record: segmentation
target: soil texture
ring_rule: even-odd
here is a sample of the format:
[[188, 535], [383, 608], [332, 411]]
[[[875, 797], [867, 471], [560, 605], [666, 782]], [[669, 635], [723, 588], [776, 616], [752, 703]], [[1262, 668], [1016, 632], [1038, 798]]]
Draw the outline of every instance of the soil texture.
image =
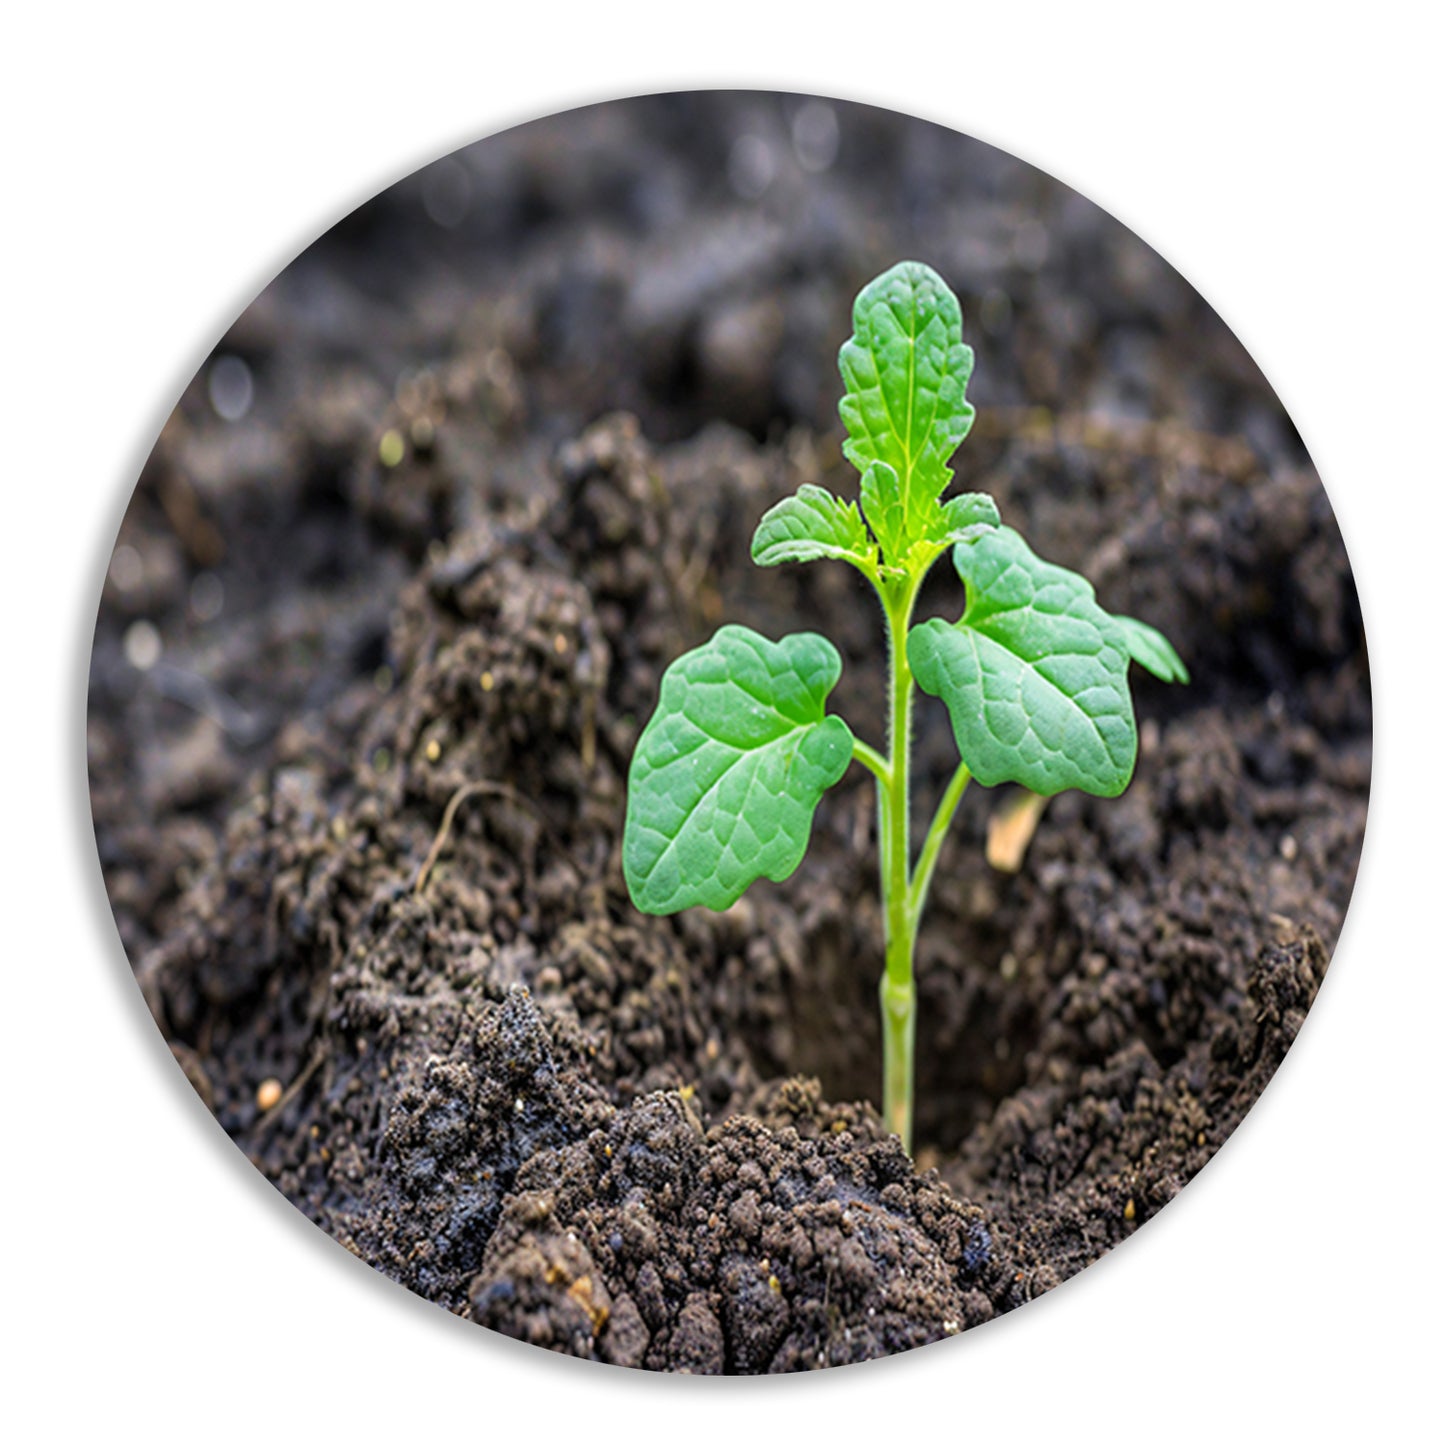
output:
[[[384, 1273], [452, 1312], [550, 1349], [624, 1365], [695, 1373], [792, 1371], [877, 1357], [964, 1331], [1050, 1289], [1138, 1230], [1210, 1160], [1261, 1093], [1302, 1024], [1338, 935], [1361, 847], [1370, 772], [1370, 692], [1360, 615], [1344, 550], [1319, 479], [1271, 389], [1208, 305], [1145, 245], [1066, 187], [981, 143], [883, 112], [798, 97], [716, 94], [616, 103], [526, 126], [429, 166], [364, 206], [297, 259], [236, 322], [166, 424], [124, 520], [96, 626], [88, 730], [93, 812], [110, 901], [141, 987], [183, 1070], [240, 1148], [320, 1228]], [[960, 486], [988, 491], [1041, 555], [1086, 573], [1106, 605], [1162, 627], [1193, 670], [1187, 689], [1134, 676], [1142, 742], [1136, 780], [1115, 802], [1066, 793], [1049, 802], [1016, 874], [988, 866], [985, 833], [1009, 790], [969, 792], [942, 857], [920, 943], [919, 1145], [912, 1161], [877, 1121], [879, 919], [872, 778], [856, 767], [821, 803], [807, 860], [785, 885], [758, 884], [729, 912], [642, 917], [628, 903], [618, 859], [628, 760], [666, 664], [724, 623], [827, 633], [846, 659], [834, 708], [880, 745], [884, 650], [878, 611], [851, 568], [752, 568], [747, 543], [763, 510], [807, 480], [849, 495], [834, 361], [858, 286], [904, 255], [931, 262], [961, 292], [980, 418], [955, 461]], [[918, 710], [918, 812], [928, 813], [956, 757], [941, 704]], [[939, 566], [921, 615], [957, 613], [957, 582]]]

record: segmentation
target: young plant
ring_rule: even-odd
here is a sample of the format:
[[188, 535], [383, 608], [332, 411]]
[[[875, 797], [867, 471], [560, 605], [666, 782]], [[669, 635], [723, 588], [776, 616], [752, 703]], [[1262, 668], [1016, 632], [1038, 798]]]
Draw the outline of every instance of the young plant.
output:
[[[984, 493], [942, 497], [952, 478], [949, 462], [975, 417], [965, 392], [974, 357], [962, 340], [959, 303], [942, 279], [925, 264], [903, 261], [870, 283], [855, 300], [852, 337], [841, 348], [843, 453], [862, 475], [857, 503], [808, 484], [764, 514], [752, 541], [752, 559], [763, 567], [833, 558], [859, 570], [881, 601], [888, 644], [885, 750], [873, 748], [825, 706], [842, 670], [839, 653], [822, 635], [802, 631], [774, 641], [732, 624], [670, 665], [631, 762], [623, 846], [624, 873], [633, 902], [643, 913], [668, 914], [696, 905], [725, 910], [759, 877], [782, 882], [802, 861], [820, 796], [857, 760], [877, 779], [885, 964], [881, 984], [884, 1122], [911, 1148], [916, 996], [912, 965], [919, 924], [945, 836], [971, 778], [989, 786], [1012, 781], [1045, 796], [1073, 787], [1108, 798], [1122, 793], [1134, 770], [1138, 741], [1126, 671], [1132, 658], [1164, 681], [1188, 681], [1183, 662], [1162, 634], [1142, 622], [1104, 612], [1085, 578], [1037, 557]], [[915, 862], [910, 851], [910, 739], [915, 685], [946, 703], [960, 760], [937, 805]], [[958, 621], [912, 621], [919, 590], [932, 565], [949, 550], [966, 594]]]

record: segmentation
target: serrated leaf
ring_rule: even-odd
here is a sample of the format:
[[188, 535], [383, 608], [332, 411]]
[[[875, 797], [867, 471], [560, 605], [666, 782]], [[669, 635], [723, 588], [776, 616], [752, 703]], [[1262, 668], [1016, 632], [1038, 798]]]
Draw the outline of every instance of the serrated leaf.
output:
[[760, 521], [752, 539], [752, 560], [762, 567], [827, 558], [844, 560], [865, 569], [873, 565], [877, 550], [869, 537], [856, 504], [835, 497], [821, 487], [805, 483], [797, 492], [769, 509]]
[[624, 875], [635, 906], [646, 913], [667, 914], [698, 904], [719, 910], [731, 906], [757, 877], [781, 882], [794, 871], [804, 856], [818, 799], [845, 772], [852, 755], [853, 735], [842, 719], [824, 714], [826, 699], [841, 673], [841, 659], [832, 644], [815, 633], [793, 634], [776, 643], [745, 627], [728, 624], [707, 643], [677, 659], [663, 675], [658, 706], [639, 739], [630, 768], [623, 845]]
[[1115, 614], [1112, 619], [1124, 646], [1131, 658], [1162, 681], [1173, 683], [1189, 683], [1189, 673], [1180, 656], [1165, 636], [1155, 628], [1134, 618]]
[[907, 517], [897, 472], [888, 463], [874, 462], [863, 473], [860, 486], [860, 497], [862, 510], [885, 558], [894, 565], [901, 565], [908, 548]]
[[1120, 794], [1133, 774], [1138, 739], [1127, 681], [1129, 654], [1113, 618], [1097, 605], [1091, 585], [1082, 576], [1039, 559], [1013, 529], [999, 527], [954, 548], [954, 562], [968, 592], [964, 616], [954, 625], [935, 619], [913, 628], [908, 641], [908, 660], [920, 687], [947, 704], [961, 758], [979, 781], [988, 786], [1012, 780], [1045, 796], [1073, 787], [1105, 797]]
[[890, 488], [880, 476], [871, 493], [863, 492], [863, 513], [882, 545], [886, 563], [898, 566], [911, 543], [926, 535], [931, 508], [952, 478], [948, 461], [972, 425], [974, 409], [964, 396], [974, 354], [962, 341], [960, 308], [954, 295], [936, 272], [920, 262], [901, 262], [874, 280], [858, 295], [853, 312], [854, 334], [840, 350], [839, 365], [847, 390], [838, 410], [849, 434], [843, 452], [866, 478], [871, 464], [884, 463], [895, 475]]
[[972, 539], [1000, 522], [997, 506], [991, 497], [982, 493], [961, 494], [945, 503], [931, 502], [924, 511], [923, 520], [909, 524], [895, 471], [885, 463], [872, 463], [864, 475], [861, 487], [862, 505], [882, 549], [892, 565], [906, 569], [930, 563], [944, 549], [958, 542]]

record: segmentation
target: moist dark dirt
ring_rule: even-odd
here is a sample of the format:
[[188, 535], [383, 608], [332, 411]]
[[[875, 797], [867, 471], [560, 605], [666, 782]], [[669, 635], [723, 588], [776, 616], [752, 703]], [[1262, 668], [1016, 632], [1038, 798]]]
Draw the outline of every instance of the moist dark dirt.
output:
[[[244, 418], [224, 420], [208, 365], [167, 422], [125, 518], [96, 628], [88, 733], [96, 837], [117, 923], [149, 1005], [192, 1084], [257, 1167], [321, 1228], [380, 1270], [448, 1310], [554, 1350], [653, 1370], [789, 1371], [880, 1356], [965, 1330], [1048, 1290], [1139, 1229], [1213, 1156], [1258, 1096], [1302, 1025], [1338, 934], [1362, 842], [1370, 764], [1369, 674], [1349, 566], [1320, 482], [1270, 388], [1208, 306], [1150, 250], [1077, 195], [987, 146], [876, 111], [791, 98], [717, 94], [618, 104], [529, 126], [443, 161], [378, 197], [305, 253], [239, 319], [217, 351], [244, 361], [253, 390]], [[1191, 665], [1187, 689], [1136, 678], [1142, 748], [1135, 782], [1116, 802], [1067, 794], [1050, 801], [1017, 874], [989, 868], [984, 835], [1008, 790], [970, 792], [943, 856], [919, 947], [918, 1153], [911, 1161], [878, 1124], [876, 986], [881, 956], [871, 778], [856, 769], [822, 802], [806, 862], [785, 885], [758, 884], [729, 912], [644, 918], [629, 906], [618, 861], [627, 763], [665, 665], [724, 621], [828, 633], [846, 658], [836, 709], [880, 745], [881, 618], [849, 568], [752, 569], [748, 538], [763, 509], [807, 480], [845, 492], [834, 360], [858, 286], [902, 255], [933, 262], [961, 292], [980, 420], [957, 458], [960, 483], [989, 491], [1042, 555], [1086, 572], [1106, 605], [1163, 627]], [[954, 764], [946, 716], [927, 700], [918, 713], [918, 811], [926, 811]], [[940, 566], [923, 611], [954, 615], [958, 589]]]

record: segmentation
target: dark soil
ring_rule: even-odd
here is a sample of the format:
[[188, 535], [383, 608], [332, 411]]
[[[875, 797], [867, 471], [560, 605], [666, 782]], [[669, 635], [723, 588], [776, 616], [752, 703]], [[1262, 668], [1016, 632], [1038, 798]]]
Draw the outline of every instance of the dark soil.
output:
[[[837, 160], [818, 172], [828, 126], [798, 98], [714, 94], [618, 104], [526, 127], [440, 162], [366, 205], [289, 267], [240, 318], [218, 351], [246, 361], [255, 395], [244, 421], [218, 417], [202, 371], [160, 436], [123, 525], [97, 625], [89, 721], [92, 796], [100, 855], [123, 942], [176, 1058], [223, 1126], [296, 1207], [366, 1261], [446, 1309], [558, 1351], [651, 1369], [781, 1372], [874, 1357], [947, 1336], [1013, 1308], [1080, 1270], [1153, 1217], [1220, 1148], [1279, 1065], [1318, 988], [1350, 894], [1364, 826], [1372, 721], [1363, 635], [1347, 561], [1323, 489], [1271, 390], [1208, 306], [1159, 258], [1082, 198], [1003, 154], [923, 123], [839, 105]], [[883, 658], [878, 614], [849, 568], [752, 569], [747, 540], [763, 509], [807, 479], [845, 490], [833, 362], [858, 285], [905, 254], [935, 263], [961, 291], [981, 416], [958, 458], [959, 481], [991, 492], [1040, 553], [1089, 574], [1105, 603], [1163, 627], [1195, 673], [1188, 689], [1137, 678], [1141, 763], [1122, 800], [1053, 799], [1017, 875], [990, 871], [982, 840], [1003, 793], [970, 792], [943, 858], [922, 938], [918, 1167], [878, 1125], [876, 987], [881, 951], [871, 780], [857, 768], [822, 802], [808, 859], [786, 885], [758, 885], [729, 912], [643, 918], [629, 906], [618, 863], [626, 766], [664, 665], [725, 621], [827, 631], [846, 657], [836, 708], [875, 743]], [[945, 715], [930, 701], [918, 718], [920, 808], [944, 784], [954, 758]], [[941, 566], [925, 611], [959, 605]], [[452, 801], [450, 834], [423, 868]]]

